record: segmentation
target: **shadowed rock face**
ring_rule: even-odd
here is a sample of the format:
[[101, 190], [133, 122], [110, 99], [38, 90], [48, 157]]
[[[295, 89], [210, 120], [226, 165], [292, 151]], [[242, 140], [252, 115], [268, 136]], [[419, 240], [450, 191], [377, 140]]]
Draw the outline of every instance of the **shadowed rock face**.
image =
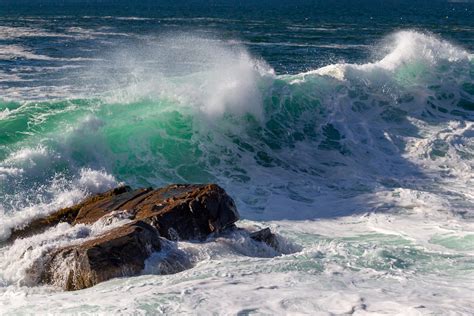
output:
[[125, 213], [132, 222], [111, 230], [93, 239], [87, 239], [83, 243], [52, 250], [41, 259], [45, 264], [39, 278], [41, 283], [53, 284], [68, 290], [76, 290], [86, 288], [115, 277], [136, 275], [143, 270], [145, 261], [151, 253], [161, 250], [160, 237], [172, 240], [204, 240], [212, 233], [218, 233], [234, 225], [239, 218], [234, 202], [223, 189], [213, 183], [204, 185], [172, 185], [154, 190], [150, 188], [133, 190], [128, 187], [122, 187], [91, 197], [72, 207], [60, 210], [44, 218], [35, 220], [25, 227], [13, 232], [9, 241], [39, 233], [61, 222], [66, 222], [72, 225], [81, 224], [91, 224], [101, 219], [106, 221], [115, 214]]
[[160, 240], [156, 230], [151, 226], [141, 221], [136, 221], [114, 229], [95, 239], [88, 240], [81, 244], [67, 247], [56, 250], [46, 256], [47, 260], [45, 268], [40, 276], [40, 282], [59, 286], [66, 290], [77, 290], [89, 287], [112, 278], [135, 275], [143, 270], [145, 261], [151, 253], [161, 249]]
[[276, 235], [271, 232], [270, 228], [266, 228], [259, 231], [250, 234], [249, 237], [254, 240], [257, 241], [262, 242], [273, 248], [277, 250], [279, 245], [278, 242]]

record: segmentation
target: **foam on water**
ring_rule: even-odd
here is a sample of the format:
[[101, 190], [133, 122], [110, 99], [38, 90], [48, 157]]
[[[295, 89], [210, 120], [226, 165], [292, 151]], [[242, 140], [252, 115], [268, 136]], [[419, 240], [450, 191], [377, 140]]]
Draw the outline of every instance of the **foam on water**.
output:
[[[98, 236], [106, 231], [120, 226], [130, 221], [125, 217], [115, 216], [112, 220], [102, 219], [90, 226], [84, 225], [76, 225], [73, 227], [66, 223], [59, 224], [43, 233], [28, 238], [18, 239], [7, 249], [1, 252], [1, 274], [2, 282], [6, 282], [6, 284], [15, 284], [21, 286], [33, 286], [38, 285], [40, 276], [44, 267], [44, 256], [53, 249], [73, 245]], [[64, 264], [64, 275], [68, 275], [67, 270], [71, 268]]]
[[[420, 314], [457, 312], [467, 314], [473, 309], [474, 253], [473, 232], [474, 102], [472, 54], [430, 34], [406, 31], [393, 34], [374, 49], [377, 60], [364, 64], [336, 64], [296, 75], [278, 75], [263, 61], [257, 59], [236, 43], [228, 45], [215, 39], [168, 35], [147, 46], [118, 52], [108, 59], [113, 68], [94, 62], [84, 76], [91, 80], [83, 89], [93, 89], [94, 97], [72, 99], [0, 103], [0, 122], [5, 131], [0, 148], [0, 240], [8, 239], [11, 229], [122, 182], [136, 186], [157, 186], [172, 182], [218, 182], [236, 199], [239, 210], [246, 220], [240, 224], [252, 228], [269, 226], [280, 234], [282, 249], [274, 250], [239, 234], [202, 243], [166, 243], [166, 253], [187, 269], [175, 275], [160, 276], [173, 264], [158, 252], [148, 260], [143, 276], [112, 280], [78, 293], [61, 293], [50, 287], [34, 287], [37, 275], [31, 274], [32, 268], [41, 269], [41, 255], [49, 249], [78, 242], [99, 234], [112, 227], [99, 222], [100, 227], [59, 225], [34, 238], [23, 239], [1, 248], [0, 305], [8, 312], [162, 313], [225, 311], [232, 313], [287, 313]], [[131, 299], [116, 300], [117, 292], [126, 292]], [[47, 307], [40, 304], [47, 296], [51, 303]]]
[[7, 59], [14, 60], [20, 58], [28, 59], [33, 60], [52, 60], [52, 58], [48, 56], [39, 54], [36, 54], [32, 52], [26, 48], [18, 45], [0, 45], [0, 58], [3, 60], [9, 60]]
[[[277, 257], [263, 248], [224, 239], [200, 245], [183, 243], [177, 248], [165, 250], [175, 252], [173, 264], [179, 263], [187, 268], [194, 267], [172, 275], [152, 275], [158, 272], [166, 274], [166, 264], [158, 253], [149, 259], [143, 276], [108, 281], [93, 288], [74, 293], [54, 293], [55, 300], [46, 306], [40, 302], [50, 296], [52, 288], [23, 288], [20, 293], [13, 285], [3, 287], [1, 299], [10, 312], [71, 312], [75, 310], [87, 313], [193, 313], [226, 311], [231, 314], [252, 310], [258, 313], [342, 313], [368, 314], [375, 313], [405, 314], [448, 313], [453, 311], [468, 314], [474, 305], [472, 298], [472, 276], [464, 273], [473, 268], [472, 250], [461, 252], [440, 247], [441, 251], [432, 250], [438, 245], [427, 243], [428, 247], [422, 247], [418, 242], [436, 231], [441, 234], [458, 233], [458, 227], [453, 223], [444, 224], [442, 230], [426, 224], [418, 230], [400, 232], [400, 227], [412, 226], [412, 219], [373, 214], [369, 216], [347, 218], [336, 222], [324, 220], [315, 222], [281, 222], [270, 223], [273, 227], [293, 240], [297, 240], [304, 249], [299, 252]], [[118, 291], [134, 299], [115, 300]], [[11, 249], [21, 250], [20, 245], [32, 240], [17, 242]], [[50, 238], [57, 236], [50, 232]], [[187, 258], [181, 250], [186, 250]]]
[[[56, 177], [51, 182], [32, 190], [24, 189], [23, 196], [16, 197], [6, 195], [3, 200], [4, 204], [0, 208], [1, 221], [0, 230], [0, 240], [5, 241], [9, 236], [13, 228], [20, 228], [32, 220], [49, 214], [58, 209], [70, 206], [81, 201], [89, 194], [104, 192], [109, 189], [115, 187], [119, 184], [114, 177], [102, 171], [97, 171], [89, 169], [81, 169], [78, 178], [68, 182], [64, 177]], [[4, 174], [5, 179], [0, 177], [3, 186], [7, 181], [6, 177], [19, 176], [25, 171], [22, 169], [8, 169], [4, 170], [0, 169]]]

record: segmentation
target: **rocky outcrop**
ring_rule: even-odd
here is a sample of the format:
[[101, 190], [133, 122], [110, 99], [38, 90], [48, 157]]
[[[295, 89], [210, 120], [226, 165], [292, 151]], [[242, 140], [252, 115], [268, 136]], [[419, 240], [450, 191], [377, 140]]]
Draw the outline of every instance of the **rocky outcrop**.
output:
[[130, 191], [94, 202], [81, 208], [73, 223], [84, 223], [88, 224], [96, 221], [106, 214], [114, 210], [127, 210], [131, 215], [133, 219], [142, 220], [157, 228], [162, 237], [173, 240], [205, 239], [209, 234], [219, 232], [236, 222], [240, 218], [234, 202], [223, 189], [213, 183], [206, 185], [173, 185], [154, 190], [150, 188]]
[[[151, 254], [155, 253], [153, 258], [163, 260], [159, 264], [161, 273], [174, 273], [190, 267], [191, 263], [182, 259], [182, 255], [175, 251], [159, 251], [167, 247], [175, 241], [184, 240], [206, 240], [212, 234], [216, 234], [226, 231], [233, 231], [236, 227], [234, 223], [240, 218], [232, 198], [222, 188], [214, 184], [191, 185], [187, 184], [177, 184], [158, 189], [146, 188], [134, 190], [126, 186], [121, 187], [91, 197], [74, 206], [60, 210], [44, 218], [34, 220], [29, 225], [13, 231], [9, 241], [39, 233], [61, 222], [66, 222], [72, 225], [101, 223], [106, 226], [109, 221], [124, 217], [129, 220], [124, 225], [111, 229], [96, 237], [89, 237], [78, 243], [50, 250], [40, 261], [39, 283], [58, 285], [66, 290], [76, 290], [86, 288], [108, 279], [139, 274], [145, 268], [145, 262]], [[257, 241], [263, 242], [275, 249], [279, 246], [276, 237], [268, 228], [247, 236]]]
[[216, 184], [196, 185], [183, 185], [177, 184], [154, 190], [150, 188], [132, 190], [126, 186], [114, 189], [102, 194], [94, 196], [72, 207], [60, 210], [42, 219], [37, 219], [25, 227], [12, 232], [9, 242], [17, 238], [30, 236], [38, 233], [61, 222], [67, 222], [73, 225], [78, 224], [92, 224], [106, 215], [115, 211], [126, 210], [132, 220], [141, 220], [155, 227], [163, 237], [173, 240], [205, 239], [209, 234], [219, 232], [230, 226], [240, 218], [232, 198], [221, 188]]
[[269, 228], [265, 228], [265, 229], [251, 233], [249, 237], [254, 240], [257, 241], [262, 242], [266, 244], [272, 248], [276, 250], [278, 250], [279, 244], [278, 245], [278, 240], [275, 234], [273, 234]]
[[66, 290], [77, 290], [89, 287], [112, 278], [135, 275], [142, 271], [146, 260], [151, 253], [161, 249], [160, 241], [157, 231], [152, 226], [141, 221], [136, 221], [114, 229], [97, 238], [86, 241], [78, 245], [70, 246], [56, 250], [46, 256], [46, 263], [40, 277], [40, 283], [54, 284]]
[[[106, 221], [115, 214], [125, 212], [132, 222], [111, 230], [96, 238], [88, 239], [82, 243], [53, 250], [42, 258], [42, 270], [39, 277], [39, 283], [55, 284], [67, 290], [74, 290], [86, 288], [111, 278], [134, 275], [143, 270], [145, 261], [151, 253], [161, 250], [160, 236], [171, 240], [203, 240], [213, 233], [218, 233], [234, 224], [240, 218], [234, 203], [223, 189], [213, 183], [204, 185], [173, 185], [154, 190], [150, 188], [133, 190], [126, 185], [91, 197], [74, 206], [60, 210], [44, 218], [36, 219], [26, 226], [12, 232], [9, 242], [39, 233], [61, 222], [66, 222], [72, 225], [83, 224], [93, 224], [99, 220]], [[174, 266], [168, 262], [169, 267]]]
[[34, 235], [42, 232], [51, 227], [56, 225], [61, 222], [66, 222], [73, 225], [77, 216], [81, 208], [94, 203], [98, 201], [110, 199], [117, 195], [122, 194], [131, 190], [131, 188], [127, 186], [121, 186], [113, 189], [101, 194], [98, 194], [86, 199], [80, 203], [68, 208], [61, 209], [43, 218], [34, 219], [33, 221], [22, 227], [13, 230], [7, 242], [11, 242], [18, 238], [22, 238]]

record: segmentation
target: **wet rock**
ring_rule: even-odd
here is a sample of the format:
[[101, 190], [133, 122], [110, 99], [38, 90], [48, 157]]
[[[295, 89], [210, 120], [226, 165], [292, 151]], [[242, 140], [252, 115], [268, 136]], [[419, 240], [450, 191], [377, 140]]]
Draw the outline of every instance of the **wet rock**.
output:
[[250, 238], [256, 241], [262, 242], [273, 248], [277, 250], [279, 245], [278, 242], [276, 235], [271, 232], [270, 228], [266, 228], [261, 230], [250, 234]]
[[72, 224], [92, 224], [111, 212], [122, 210], [130, 210], [123, 206], [131, 201], [139, 200], [141, 196], [153, 191], [151, 188], [140, 188], [142, 189], [133, 190], [129, 189], [125, 190], [119, 194], [112, 194], [102, 197], [102, 196], [82, 205], [74, 219]]
[[[148, 188], [133, 190], [129, 187], [120, 187], [98, 195], [93, 196], [74, 206], [60, 210], [42, 219], [36, 219], [28, 225], [13, 232], [9, 241], [39, 233], [61, 222], [66, 222], [72, 225], [83, 224], [92, 224], [100, 220], [102, 226], [125, 219], [133, 221], [111, 230], [98, 237], [74, 245], [52, 249], [40, 261], [35, 267], [41, 267], [39, 283], [57, 285], [66, 290], [76, 290], [86, 288], [115, 277], [136, 275], [144, 269], [146, 260], [152, 253], [160, 251], [162, 238], [172, 240], [204, 240], [212, 234], [235, 228], [234, 223], [240, 218], [234, 202], [221, 187], [214, 184], [191, 185], [183, 184], [156, 189]], [[154, 257], [156, 263], [159, 258], [160, 273], [174, 273], [189, 267], [191, 263], [186, 261], [186, 256], [181, 255], [176, 251], [163, 251]], [[257, 234], [255, 238], [269, 238]]]
[[212, 233], [218, 233], [233, 225], [240, 218], [234, 202], [226, 193], [223, 189], [213, 183], [208, 185], [175, 185], [152, 191], [148, 194], [140, 201], [132, 201], [124, 206], [127, 209], [131, 209], [136, 210], [136, 218], [147, 221], [159, 230], [161, 236], [171, 240], [205, 239]]
[[94, 222], [113, 211], [126, 210], [131, 214], [133, 219], [142, 220], [157, 228], [161, 236], [171, 240], [205, 239], [212, 233], [220, 232], [238, 220], [239, 216], [233, 201], [222, 188], [214, 184], [200, 185], [172, 185], [154, 190], [150, 188], [131, 191], [109, 197], [83, 206], [72, 224], [82, 223], [89, 224]]
[[80, 244], [58, 249], [46, 256], [45, 268], [40, 277], [40, 283], [52, 284], [67, 290], [77, 290], [89, 287], [101, 282], [117, 277], [130, 276], [138, 274], [142, 271], [145, 265], [145, 261], [152, 253], [161, 249], [159, 236], [155, 228], [141, 221], [136, 221], [114, 229], [94, 239], [86, 241]]
[[91, 196], [80, 203], [68, 208], [61, 209], [46, 217], [36, 219], [24, 226], [13, 230], [7, 242], [11, 242], [18, 238], [24, 238], [41, 233], [47, 229], [56, 225], [61, 222], [66, 222], [70, 224], [73, 224], [81, 208], [93, 204], [98, 201], [111, 199], [115, 196], [131, 191], [131, 188], [127, 186], [120, 186], [122, 187], [115, 188], [104, 193]]
[[89, 198], [77, 205], [57, 211], [45, 218], [35, 220], [28, 225], [13, 232], [9, 240], [10, 242], [17, 238], [30, 236], [41, 232], [61, 222], [67, 222], [73, 225], [78, 224], [92, 224], [106, 215], [116, 211], [126, 210], [130, 213], [132, 219], [145, 221], [159, 230], [161, 236], [173, 240], [205, 239], [212, 233], [218, 233], [230, 226], [240, 218], [233, 201], [222, 188], [214, 184], [194, 185], [184, 184], [182, 185], [172, 185], [154, 190], [150, 188], [132, 190], [128, 187], [121, 187]]

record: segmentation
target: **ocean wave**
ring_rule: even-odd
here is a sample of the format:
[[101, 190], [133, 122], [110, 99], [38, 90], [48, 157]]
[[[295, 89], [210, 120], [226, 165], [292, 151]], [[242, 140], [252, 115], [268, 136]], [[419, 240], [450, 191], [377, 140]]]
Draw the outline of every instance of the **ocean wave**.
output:
[[[388, 37], [378, 49], [385, 54], [376, 61], [364, 64], [339, 64], [296, 75], [278, 75], [262, 60], [254, 58], [242, 47], [190, 36], [167, 36], [158, 44], [140, 52], [120, 51], [111, 61], [115, 66], [90, 75], [92, 87], [96, 81], [104, 89], [94, 97], [71, 100], [2, 104], [2, 121], [6, 136], [0, 150], [4, 197], [2, 201], [5, 212], [18, 213], [31, 199], [29, 188], [49, 187], [58, 174], [73, 184], [84, 167], [100, 170], [134, 186], [159, 185], [171, 182], [219, 182], [235, 196], [244, 216], [253, 219], [309, 219], [404, 207], [395, 190], [413, 190], [437, 195], [447, 202], [441, 211], [472, 215], [471, 172], [474, 160], [473, 127], [472, 54], [434, 36], [411, 31], [402, 31]], [[155, 57], [156, 63], [144, 65], [139, 61]], [[438, 210], [435, 200], [431, 207]], [[299, 209], [298, 214], [289, 210]]]

